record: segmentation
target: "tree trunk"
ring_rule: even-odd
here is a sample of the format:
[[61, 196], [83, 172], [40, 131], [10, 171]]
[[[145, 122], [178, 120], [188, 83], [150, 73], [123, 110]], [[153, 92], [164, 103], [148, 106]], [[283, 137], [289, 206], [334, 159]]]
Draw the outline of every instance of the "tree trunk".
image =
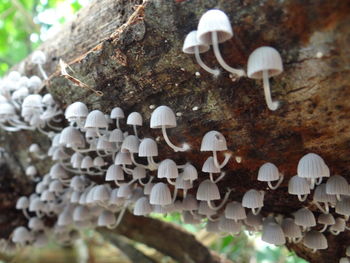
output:
[[[87, 104], [90, 110], [99, 109], [108, 114], [113, 107], [120, 106], [127, 113], [138, 111], [144, 116], [144, 126], [141, 130], [141, 137], [160, 136], [159, 130], [149, 130], [149, 120], [152, 106], [169, 105], [178, 115], [178, 127], [169, 130], [169, 135], [176, 144], [187, 142], [192, 146], [190, 152], [174, 154], [166, 147], [160, 148], [162, 159], [171, 158], [178, 163], [192, 162], [199, 170], [209, 154], [199, 152], [201, 139], [205, 133], [211, 130], [218, 130], [225, 136], [231, 153], [242, 160], [239, 164], [233, 158], [225, 168], [227, 175], [219, 184], [223, 195], [227, 187], [234, 189], [230, 199], [240, 201], [244, 193], [251, 188], [266, 190], [266, 184], [257, 181], [257, 171], [264, 162], [273, 162], [284, 175], [285, 179], [280, 188], [266, 193], [263, 214], [273, 213], [291, 217], [293, 212], [303, 206], [309, 207], [317, 216], [320, 212], [311, 204], [312, 196], [304, 203], [300, 203], [297, 198], [287, 194], [288, 179], [295, 175], [298, 161], [305, 153], [314, 152], [322, 156], [333, 174], [340, 174], [346, 177], [349, 170], [350, 121], [350, 88], [350, 54], [348, 46], [350, 39], [350, 2], [342, 0], [326, 0], [304, 1], [300, 0], [238, 1], [219, 0], [187, 1], [130, 1], [96, 0], [80, 12], [75, 20], [66, 24], [58, 35], [44, 43], [41, 48], [49, 57], [45, 69], [51, 75], [45, 87], [64, 108], [72, 102], [81, 101]], [[211, 8], [219, 8], [227, 13], [233, 26], [234, 37], [219, 46], [228, 65], [246, 69], [248, 56], [255, 48], [266, 45], [275, 47], [281, 54], [284, 65], [284, 73], [271, 79], [272, 97], [280, 101], [282, 106], [276, 111], [267, 110], [261, 82], [244, 77], [237, 79], [221, 69], [220, 77], [215, 78], [201, 69], [195, 61], [194, 56], [181, 53], [182, 45], [186, 34], [195, 29], [201, 14]], [[337, 262], [345, 253], [346, 246], [350, 244], [350, 234], [346, 232], [337, 236], [327, 235], [329, 248], [313, 254], [301, 244], [288, 246], [310, 262]], [[39, 135], [27, 132], [19, 134], [2, 133], [2, 146], [14, 155], [21, 167], [27, 167], [27, 155], [26, 149], [34, 139], [41, 140]], [[57, 68], [59, 59], [67, 61], [74, 71], [72, 75], [91, 88], [103, 92], [102, 97], [88, 89], [76, 86], [61, 76]], [[38, 74], [28, 58], [19, 65], [19, 69], [27, 74]], [[218, 65], [212, 51], [202, 54], [203, 60], [212, 67]], [[48, 171], [48, 162], [37, 164], [41, 175]], [[130, 230], [123, 225], [121, 232], [130, 237]], [[199, 182], [207, 178], [206, 174], [201, 174]], [[5, 229], [0, 229], [0, 233], [6, 233]], [[142, 234], [136, 238], [142, 240]]]

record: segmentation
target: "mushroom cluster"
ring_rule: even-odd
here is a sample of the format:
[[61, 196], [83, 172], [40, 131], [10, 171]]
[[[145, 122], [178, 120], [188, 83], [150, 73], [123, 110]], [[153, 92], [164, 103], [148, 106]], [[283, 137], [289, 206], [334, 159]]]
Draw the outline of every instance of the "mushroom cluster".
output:
[[[91, 110], [82, 102], [74, 102], [62, 111], [49, 93], [42, 95], [43, 82], [37, 75], [27, 78], [14, 71], [0, 82], [0, 126], [4, 131], [37, 130], [50, 138], [51, 146], [46, 152], [34, 143], [27, 150], [37, 161], [52, 158], [53, 164], [46, 175], [40, 177], [34, 165], [29, 165], [25, 171], [26, 175], [36, 183], [35, 192], [28, 197], [22, 196], [17, 200], [16, 209], [21, 210], [28, 221], [28, 225], [16, 227], [11, 236], [11, 242], [22, 245], [32, 244], [43, 247], [51, 237], [66, 245], [79, 238], [79, 231], [86, 228], [104, 227], [115, 228], [120, 224], [127, 209], [137, 216], [144, 216], [154, 213], [165, 214], [175, 212], [180, 212], [184, 223], [197, 224], [205, 222], [207, 231], [235, 235], [244, 230], [251, 232], [262, 232], [262, 240], [268, 243], [278, 245], [301, 242], [313, 251], [328, 248], [325, 230], [336, 236], [349, 228], [345, 225], [350, 215], [350, 188], [346, 179], [339, 175], [330, 176], [330, 169], [319, 155], [310, 153], [301, 158], [297, 167], [297, 174], [289, 179], [288, 193], [297, 196], [302, 203], [314, 189], [312, 204], [321, 212], [317, 218], [309, 208], [303, 207], [290, 216], [263, 213], [264, 197], [282, 185], [284, 176], [275, 164], [268, 162], [263, 164], [257, 173], [257, 180], [269, 184], [266, 190], [249, 189], [238, 201], [230, 198], [233, 188], [220, 189], [218, 184], [227, 174], [225, 168], [232, 158], [224, 134], [214, 130], [207, 132], [202, 139], [200, 151], [210, 153], [200, 171], [190, 161], [180, 164], [169, 158], [162, 160], [158, 150], [158, 146], [168, 146], [176, 155], [191, 149], [190, 144], [175, 145], [167, 133], [177, 127], [176, 115], [170, 107], [163, 105], [154, 109], [150, 119], [150, 129], [160, 129], [165, 143], [160, 145], [162, 141], [147, 137], [143, 138], [144, 120], [140, 113], [132, 112], [126, 116], [122, 108], [116, 107], [107, 114], [99, 110]], [[212, 44], [218, 63], [226, 70], [239, 76], [245, 76], [245, 71], [229, 67], [221, 56], [218, 44], [231, 38], [233, 33], [228, 17], [221, 10], [209, 10], [200, 19], [197, 31], [192, 31], [186, 38], [183, 49], [187, 53], [194, 53], [199, 65], [217, 77], [219, 70], [208, 67], [200, 57], [200, 53], [207, 51]], [[282, 61], [277, 51], [270, 47], [260, 47], [252, 53], [248, 61], [248, 78], [263, 78], [266, 101], [270, 110], [277, 110], [278, 103], [272, 101], [269, 87], [268, 78], [283, 71]], [[42, 66], [45, 62], [45, 54], [38, 51], [33, 56], [32, 62], [36, 64], [43, 78], [48, 79]], [[60, 128], [63, 122], [69, 123], [66, 128]], [[218, 151], [224, 156], [224, 160], [219, 160]], [[127, 132], [127, 126], [132, 127], [132, 133]], [[342, 258], [340, 262], [347, 262], [348, 258]], [[335, 219], [331, 209], [338, 215]]]
[[[221, 67], [227, 71], [240, 77], [246, 76], [245, 70], [233, 68], [226, 63], [221, 54], [219, 48], [219, 43], [225, 42], [233, 37], [233, 31], [228, 17], [223, 11], [216, 9], [211, 9], [204, 13], [200, 18], [197, 29], [190, 32], [185, 38], [182, 50], [184, 53], [191, 54], [195, 54], [196, 61], [204, 70], [216, 77], [220, 75], [220, 70], [211, 68], [204, 63], [199, 54], [209, 51], [211, 44], [216, 58]], [[263, 46], [254, 50], [249, 56], [247, 64], [247, 77], [254, 79], [263, 79], [263, 84], [266, 102], [269, 109], [273, 111], [279, 107], [279, 101], [272, 101], [269, 80], [270, 77], [278, 75], [283, 72], [283, 65], [281, 57], [279, 53], [275, 48], [267, 46]]]

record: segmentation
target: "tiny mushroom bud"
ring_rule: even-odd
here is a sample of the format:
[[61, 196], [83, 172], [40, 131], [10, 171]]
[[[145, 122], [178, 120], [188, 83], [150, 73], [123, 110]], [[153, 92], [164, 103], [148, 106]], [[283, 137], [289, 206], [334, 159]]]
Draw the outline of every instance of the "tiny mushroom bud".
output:
[[189, 145], [185, 144], [184, 143], [183, 147], [178, 147], [171, 143], [171, 142], [168, 137], [166, 132], [166, 128], [173, 128], [177, 126], [176, 119], [175, 115], [171, 108], [168, 107], [163, 105], [156, 108], [152, 113], [150, 123], [150, 127], [153, 129], [157, 128], [161, 128], [163, 136], [167, 144], [176, 152], [180, 151], [181, 152], [186, 151], [189, 149]]
[[200, 53], [204, 53], [210, 49], [210, 46], [206, 44], [202, 43], [200, 43], [197, 39], [197, 31], [195, 30], [187, 34], [187, 35], [184, 42], [182, 50], [185, 53], [190, 54], [194, 54], [198, 64], [205, 70], [215, 76], [218, 76], [221, 72], [217, 69], [213, 69], [207, 66], [203, 61], [200, 56]]
[[245, 75], [244, 70], [237, 69], [233, 68], [226, 64], [226, 63], [222, 57], [219, 48], [219, 43], [224, 42], [229, 39], [232, 38], [233, 34], [232, 28], [229, 19], [226, 14], [222, 11], [217, 9], [211, 9], [203, 14], [199, 21], [197, 31], [197, 39], [199, 43], [207, 45], [213, 45], [214, 53], [216, 58], [221, 66], [226, 70], [231, 73], [236, 74], [240, 77]]

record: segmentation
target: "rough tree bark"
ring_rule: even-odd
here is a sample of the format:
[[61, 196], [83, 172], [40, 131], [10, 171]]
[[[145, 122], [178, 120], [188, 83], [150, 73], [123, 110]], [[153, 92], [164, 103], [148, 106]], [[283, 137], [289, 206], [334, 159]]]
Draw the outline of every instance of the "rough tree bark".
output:
[[[225, 170], [228, 174], [220, 184], [223, 191], [228, 187], [234, 188], [233, 200], [240, 200], [244, 192], [251, 188], [265, 189], [266, 185], [256, 181], [258, 166], [267, 161], [275, 163], [285, 175], [286, 179], [277, 191], [267, 191], [263, 213], [278, 213], [288, 216], [302, 206], [307, 206], [317, 214], [317, 209], [310, 204], [310, 198], [303, 205], [287, 193], [287, 180], [295, 174], [298, 161], [305, 153], [312, 152], [320, 154], [329, 166], [332, 174], [340, 174], [348, 178], [350, 161], [349, 157], [350, 135], [349, 121], [350, 79], [350, 52], [348, 48], [350, 41], [350, 2], [342, 0], [324, 0], [306, 1], [302, 0], [234, 1], [221, 0], [185, 1], [129, 1], [97, 0], [79, 13], [76, 20], [66, 25], [58, 35], [44, 43], [41, 48], [47, 53], [50, 62], [44, 67], [51, 75], [46, 87], [63, 108], [75, 101], [83, 101], [92, 109], [100, 109], [108, 113], [114, 106], [121, 106], [126, 112], [139, 111], [144, 117], [145, 127], [142, 131], [142, 136], [159, 136], [159, 131], [148, 130], [148, 122], [151, 112], [149, 105], [168, 105], [182, 115], [178, 119], [178, 127], [170, 130], [170, 137], [179, 142], [188, 142], [192, 148], [190, 152], [173, 155], [166, 147], [161, 148], [162, 158], [171, 157], [180, 163], [190, 160], [199, 169], [209, 154], [200, 154], [199, 149], [202, 136], [208, 131], [214, 129], [223, 133], [233, 154], [242, 158], [241, 164], [231, 161]], [[285, 72], [271, 80], [273, 97], [283, 102], [281, 108], [274, 112], [269, 111], [265, 104], [261, 82], [245, 78], [235, 79], [225, 72], [215, 79], [200, 68], [195, 62], [194, 57], [181, 52], [182, 43], [187, 33], [196, 28], [200, 15], [210, 8], [220, 8], [228, 14], [234, 27], [235, 37], [221, 45], [225, 60], [229, 65], [246, 68], [248, 55], [256, 48], [263, 45], [275, 46], [283, 57]], [[336, 236], [327, 235], [329, 246], [327, 250], [312, 254], [301, 245], [289, 246], [301, 256], [313, 262], [337, 262], [338, 258], [344, 255], [346, 246], [350, 244], [350, 234], [346, 232]], [[21, 168], [28, 164], [26, 148], [35, 138], [40, 139], [39, 135], [26, 132], [19, 135], [2, 133], [1, 142]], [[74, 75], [87, 85], [103, 92], [104, 96], [100, 97], [88, 90], [74, 86], [59, 75], [57, 64], [60, 57], [74, 69]], [[27, 59], [19, 65], [19, 69], [28, 74], [38, 74]], [[3, 198], [1, 209], [6, 211], [14, 202], [12, 194]], [[206, 52], [202, 58], [210, 65], [216, 65], [213, 52]], [[44, 174], [48, 168], [48, 163], [38, 164], [40, 172]], [[6, 235], [10, 231], [1, 224], [0, 234]], [[132, 227], [145, 227], [136, 223]], [[2, 214], [6, 223], [7, 215]], [[201, 175], [200, 181], [207, 176]], [[1, 175], [8, 172], [1, 170]]]

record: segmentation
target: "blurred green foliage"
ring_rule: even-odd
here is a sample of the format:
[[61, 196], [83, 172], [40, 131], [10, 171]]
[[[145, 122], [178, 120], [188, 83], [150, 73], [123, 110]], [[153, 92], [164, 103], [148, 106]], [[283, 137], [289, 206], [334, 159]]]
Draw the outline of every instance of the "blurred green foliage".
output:
[[[80, 9], [83, 1], [75, 0], [0, 0], [0, 76], [4, 75], [7, 70], [27, 56], [30, 53], [40, 44], [42, 39], [48, 31], [53, 25], [65, 22], [68, 17]], [[66, 6], [70, 6], [67, 11]]]

